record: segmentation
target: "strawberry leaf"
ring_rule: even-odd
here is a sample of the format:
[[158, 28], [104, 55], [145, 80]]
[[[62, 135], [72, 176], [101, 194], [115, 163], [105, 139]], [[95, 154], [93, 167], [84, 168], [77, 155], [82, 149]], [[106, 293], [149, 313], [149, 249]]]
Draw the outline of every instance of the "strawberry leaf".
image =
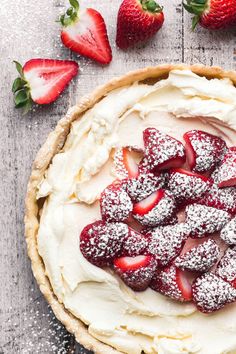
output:
[[22, 66], [19, 62], [15, 61], [12, 61], [15, 63], [16, 67], [17, 70], [21, 77], [25, 76], [23, 74], [23, 70]]
[[79, 10], [79, 2], [76, 0], [69, 0], [70, 3], [73, 8], [77, 11]]
[[23, 90], [19, 90], [16, 94], [14, 99], [15, 103], [15, 107], [18, 108], [22, 107], [26, 105], [29, 98], [28, 94], [27, 94], [26, 90], [22, 89]]
[[25, 84], [25, 81], [21, 78], [19, 77], [15, 79], [12, 86], [12, 92], [14, 93], [23, 88]]

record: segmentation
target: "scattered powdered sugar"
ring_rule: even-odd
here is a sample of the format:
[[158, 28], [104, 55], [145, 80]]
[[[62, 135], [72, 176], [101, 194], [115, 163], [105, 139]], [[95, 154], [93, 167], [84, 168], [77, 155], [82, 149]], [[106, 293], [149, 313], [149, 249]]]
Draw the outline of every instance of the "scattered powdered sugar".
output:
[[163, 198], [161, 198], [159, 202], [147, 213], [143, 215], [137, 213], [133, 213], [133, 217], [140, 222], [141, 225], [154, 227], [160, 225], [162, 225], [162, 223], [166, 223], [168, 220], [172, 218], [176, 210], [176, 204], [175, 200], [172, 195], [172, 194], [165, 190]]
[[215, 184], [213, 184], [208, 191], [204, 196], [198, 203], [202, 204], [216, 208], [222, 209], [231, 213], [234, 214], [236, 213], [236, 188], [234, 187], [220, 188]]
[[150, 287], [154, 290], [163, 294], [164, 295], [168, 296], [173, 299], [178, 300], [182, 300], [183, 297], [181, 292], [178, 286], [176, 281], [177, 275], [177, 271], [176, 267], [173, 265], [163, 270], [157, 271], [150, 285]]
[[188, 236], [189, 231], [186, 225], [182, 223], [183, 224], [170, 225], [155, 229], [148, 234], [150, 238], [148, 249], [149, 252], [155, 256], [158, 262], [158, 266], [162, 267], [168, 265], [173, 259], [179, 255]]
[[202, 131], [196, 130], [192, 130], [186, 134], [191, 144], [195, 154], [196, 158], [196, 164], [192, 171], [202, 172], [201, 173], [212, 170], [221, 160], [227, 151], [227, 147], [225, 141], [218, 137]]
[[228, 245], [236, 245], [236, 217], [235, 217], [228, 223], [227, 223], [221, 231], [220, 234], [221, 239], [225, 241]]
[[105, 266], [109, 264], [114, 258], [119, 256], [121, 251], [124, 238], [127, 237], [129, 231], [127, 225], [123, 223], [108, 223], [101, 221], [97, 221], [92, 224], [86, 226], [83, 230], [80, 236], [80, 248], [82, 253], [87, 260], [96, 265], [101, 266]]
[[210, 239], [193, 248], [189, 251], [175, 259], [174, 264], [179, 268], [183, 270], [195, 271], [204, 272], [210, 269], [217, 261], [220, 255], [220, 249], [214, 240]]
[[109, 186], [103, 191], [101, 196], [100, 203], [102, 219], [106, 221], [112, 222], [113, 221], [125, 221], [129, 216], [133, 208], [133, 205], [131, 200], [129, 196], [123, 188], [116, 187], [112, 185], [110, 186]]
[[219, 277], [211, 273], [206, 273], [201, 276], [197, 278], [192, 288], [193, 292], [193, 299], [197, 306], [200, 311], [207, 313], [212, 312], [218, 310], [223, 307], [223, 306], [236, 300], [236, 290], [228, 283]]
[[197, 204], [193, 204], [186, 207], [186, 222], [189, 227], [191, 231], [190, 236], [193, 238], [199, 238], [207, 236], [209, 234], [220, 231], [223, 227], [230, 219], [230, 214], [225, 211], [203, 205]]
[[148, 238], [134, 230], [130, 228], [129, 229], [129, 233], [127, 237], [126, 236], [123, 243], [122, 254], [124, 256], [137, 256], [143, 254], [145, 254], [148, 244]]
[[219, 185], [222, 183], [229, 181], [236, 178], [236, 150], [232, 149], [229, 149], [227, 154], [225, 155], [223, 160], [220, 166], [213, 172], [211, 176], [215, 183]]
[[182, 160], [183, 164], [185, 160], [185, 150], [183, 144], [174, 138], [163, 133], [154, 128], [148, 128], [144, 130], [143, 134], [145, 149], [145, 154], [143, 159], [140, 164], [140, 169], [145, 172], [146, 171], [152, 171], [164, 164], [164, 163], [172, 160], [177, 158]]
[[165, 184], [166, 180], [166, 175], [165, 173], [155, 174], [151, 173], [147, 173], [147, 174], [142, 173], [136, 178], [128, 179], [126, 188], [127, 192], [131, 198], [133, 202], [138, 202], [144, 199], [158, 189], [162, 188]]
[[187, 175], [188, 174], [177, 172], [176, 171], [171, 173], [168, 183], [168, 188], [173, 194], [179, 204], [187, 202], [197, 202], [206, 192], [210, 186], [210, 181], [205, 180], [200, 177]]
[[225, 253], [218, 265], [216, 270], [216, 274], [225, 280], [229, 282], [234, 282], [236, 279], [236, 247], [232, 247], [234, 248], [228, 248]]

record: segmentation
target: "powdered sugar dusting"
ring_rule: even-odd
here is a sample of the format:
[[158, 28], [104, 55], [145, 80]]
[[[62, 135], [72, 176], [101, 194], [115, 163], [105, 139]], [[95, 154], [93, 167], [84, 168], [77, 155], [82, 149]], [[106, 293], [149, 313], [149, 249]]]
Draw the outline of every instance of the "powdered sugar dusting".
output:
[[225, 253], [217, 267], [216, 272], [217, 276], [218, 275], [225, 280], [229, 282], [235, 282], [235, 287], [236, 285], [235, 279], [236, 281], [236, 247], [232, 247], [234, 248], [228, 248]]
[[236, 245], [236, 217], [234, 217], [229, 223], [225, 225], [223, 229], [221, 230], [220, 235], [221, 239], [225, 241], [228, 245]]

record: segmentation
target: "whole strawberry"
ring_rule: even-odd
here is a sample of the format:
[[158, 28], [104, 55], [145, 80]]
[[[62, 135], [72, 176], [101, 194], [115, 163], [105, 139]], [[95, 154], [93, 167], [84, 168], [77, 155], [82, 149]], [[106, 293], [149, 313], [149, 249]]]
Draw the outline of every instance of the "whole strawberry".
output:
[[184, 8], [190, 13], [194, 15], [192, 22], [192, 28], [194, 29], [198, 23], [203, 27], [214, 30], [226, 28], [233, 25], [236, 25], [236, 0], [187, 0], [183, 4]]
[[154, 0], [124, 0], [121, 5], [118, 13], [117, 26], [117, 31], [116, 42], [118, 47], [125, 49], [136, 44], [136, 43], [147, 40], [156, 34], [157, 31], [162, 27], [164, 20], [163, 8], [157, 4]]

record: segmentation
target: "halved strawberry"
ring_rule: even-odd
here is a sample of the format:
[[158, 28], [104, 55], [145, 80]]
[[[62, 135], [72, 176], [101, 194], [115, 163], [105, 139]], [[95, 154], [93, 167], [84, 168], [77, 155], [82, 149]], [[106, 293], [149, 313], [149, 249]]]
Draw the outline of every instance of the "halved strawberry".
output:
[[106, 26], [102, 15], [94, 9], [88, 8], [83, 11], [79, 11], [79, 4], [77, 0], [69, 0], [71, 5], [65, 14], [60, 17], [60, 21], [63, 26], [61, 34], [61, 39], [64, 45], [73, 51], [83, 56], [85, 56], [98, 62], [104, 64], [110, 63], [112, 59], [112, 53], [107, 34]]
[[115, 172], [119, 178], [137, 178], [139, 174], [138, 161], [140, 160], [142, 152], [133, 147], [124, 147], [117, 149], [114, 155], [114, 166]]
[[216, 274], [223, 279], [228, 282], [235, 288], [236, 288], [236, 247], [231, 247], [233, 248], [228, 248], [219, 263], [216, 270]]
[[127, 237], [129, 230], [127, 225], [122, 223], [107, 223], [103, 221], [97, 221], [93, 223], [86, 226], [82, 231], [80, 237], [80, 249], [84, 257], [90, 262], [96, 265], [101, 267], [109, 265], [115, 258], [120, 256], [123, 244], [125, 237]]
[[39, 104], [48, 104], [54, 102], [72, 79], [78, 72], [78, 65], [75, 61], [46, 59], [30, 59], [23, 67], [17, 62], [15, 62], [17, 70], [21, 76], [14, 81], [12, 89], [15, 95], [15, 100], [16, 108], [24, 107], [28, 111], [31, 107], [32, 101]]
[[231, 147], [225, 155], [222, 162], [218, 168], [214, 171], [211, 177], [212, 177], [215, 182], [216, 183], [217, 183], [219, 188], [229, 187], [234, 186], [236, 186], [236, 147]]
[[148, 287], [151, 280], [156, 270], [156, 261], [154, 257], [149, 255], [140, 255], [135, 257], [122, 257], [114, 260], [114, 269], [124, 282], [127, 285], [131, 288], [136, 291], [144, 291]]
[[122, 254], [124, 256], [134, 257], [139, 255], [146, 254], [149, 240], [148, 236], [145, 235], [138, 232], [130, 227], [129, 228], [129, 232], [127, 236], [125, 238], [123, 243]]
[[199, 201], [204, 195], [212, 184], [211, 180], [204, 176], [193, 172], [190, 172], [181, 168], [176, 169], [170, 169], [170, 175], [168, 183], [168, 188], [172, 193], [176, 199], [179, 204], [190, 204]]
[[211, 313], [220, 309], [226, 305], [235, 301], [236, 299], [236, 290], [230, 284], [219, 277], [211, 273], [205, 273], [196, 279], [192, 286], [193, 296], [193, 300], [197, 306], [198, 310], [204, 313]]
[[192, 297], [192, 289], [191, 284], [187, 275], [187, 274], [173, 265], [167, 267], [162, 270], [158, 270], [154, 276], [152, 281], [150, 287], [154, 290], [175, 300], [182, 301], [191, 301]]
[[138, 202], [146, 198], [154, 192], [164, 186], [166, 182], [166, 174], [162, 173], [156, 173], [154, 174], [150, 172], [146, 174], [142, 173], [136, 178], [132, 178], [128, 180], [127, 179], [127, 183], [126, 190], [130, 197], [131, 197], [132, 201]]
[[208, 271], [217, 261], [220, 255], [220, 249], [214, 240], [210, 239], [201, 244], [192, 248], [187, 252], [179, 256], [175, 259], [174, 264], [179, 268], [183, 270], [193, 271], [204, 272]]
[[186, 223], [190, 229], [190, 237], [195, 238], [201, 238], [207, 235], [215, 232], [219, 232], [230, 219], [231, 217], [229, 213], [225, 211], [203, 205], [197, 204], [193, 204], [186, 207]]
[[212, 170], [223, 158], [227, 150], [227, 147], [225, 141], [219, 137], [199, 130], [192, 130], [182, 135], [186, 143], [185, 149], [186, 149], [187, 160], [190, 168], [192, 170], [199, 173], [203, 173]]
[[225, 241], [228, 245], [236, 245], [236, 217], [235, 217], [229, 221], [222, 229], [220, 233], [220, 235], [221, 239]]
[[132, 201], [129, 196], [126, 192], [122, 187], [120, 183], [114, 183], [110, 185], [102, 192], [100, 200], [100, 207], [101, 211], [102, 219], [109, 222], [114, 222], [123, 221], [127, 220], [132, 211], [133, 207]]
[[179, 255], [182, 250], [187, 239], [190, 231], [186, 225], [187, 224], [181, 224], [169, 225], [164, 227], [156, 228], [147, 232], [146, 237], [148, 237], [149, 241], [148, 249], [148, 253], [152, 254], [156, 258], [159, 267], [164, 267], [168, 265]]
[[143, 135], [145, 150], [144, 158], [141, 161], [139, 166], [140, 170], [144, 172], [149, 171], [153, 172], [159, 170], [164, 170], [175, 167], [179, 167], [183, 165], [186, 159], [184, 147], [182, 143], [170, 136], [153, 128], [148, 128], [144, 130]]
[[143, 225], [148, 226], [155, 226], [160, 225], [168, 220], [172, 218], [176, 210], [176, 204], [174, 199], [170, 192], [166, 191], [162, 189], [159, 189], [143, 200], [135, 204], [133, 208], [133, 217], [137, 220]]
[[218, 188], [217, 184], [213, 184], [208, 190], [206, 194], [204, 195], [202, 199], [199, 200], [198, 203], [215, 208], [224, 210], [232, 214], [236, 214], [236, 188], [234, 187]]

